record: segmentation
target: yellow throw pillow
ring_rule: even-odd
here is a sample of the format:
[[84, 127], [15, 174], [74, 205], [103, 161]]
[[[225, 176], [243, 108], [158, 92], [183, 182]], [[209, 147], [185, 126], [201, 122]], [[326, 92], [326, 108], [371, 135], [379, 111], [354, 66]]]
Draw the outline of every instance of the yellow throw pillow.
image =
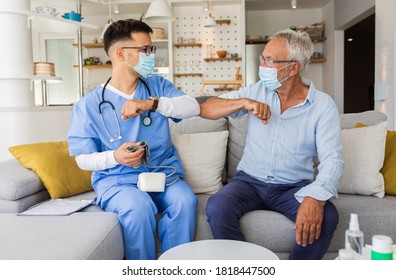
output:
[[47, 190], [51, 198], [60, 198], [74, 195], [93, 190], [91, 183], [91, 171], [85, 171], [80, 169], [75, 161], [74, 157], [69, 156], [67, 141], [63, 141], [61, 142], [48, 142], [22, 145], [18, 146], [10, 147], [9, 150], [18, 161], [26, 168], [33, 170], [38, 176]]
[[380, 172], [383, 174], [385, 183], [385, 194], [390, 195], [396, 195], [396, 131], [389, 131], [388, 129], [386, 140], [385, 155], [384, 164]]
[[[385, 154], [383, 166], [380, 172], [383, 174], [385, 183], [385, 194], [390, 195], [396, 195], [396, 131], [389, 131], [388, 129], [386, 139]], [[368, 125], [362, 123], [357, 123], [355, 127], [364, 127]]]

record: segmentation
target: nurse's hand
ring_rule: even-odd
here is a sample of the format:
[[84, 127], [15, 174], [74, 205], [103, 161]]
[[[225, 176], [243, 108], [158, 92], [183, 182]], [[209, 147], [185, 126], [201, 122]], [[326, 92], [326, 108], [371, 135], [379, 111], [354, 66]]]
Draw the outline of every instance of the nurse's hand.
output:
[[138, 116], [142, 114], [146, 111], [151, 109], [153, 105], [154, 100], [129, 100], [124, 103], [124, 104], [121, 110], [121, 118], [124, 120]]
[[142, 162], [142, 157], [144, 153], [145, 149], [140, 149], [135, 152], [127, 152], [127, 147], [131, 146], [132, 145], [137, 145], [140, 143], [136, 142], [127, 142], [123, 144], [120, 147], [114, 151], [114, 157], [117, 162], [125, 166], [136, 167], [140, 166]]

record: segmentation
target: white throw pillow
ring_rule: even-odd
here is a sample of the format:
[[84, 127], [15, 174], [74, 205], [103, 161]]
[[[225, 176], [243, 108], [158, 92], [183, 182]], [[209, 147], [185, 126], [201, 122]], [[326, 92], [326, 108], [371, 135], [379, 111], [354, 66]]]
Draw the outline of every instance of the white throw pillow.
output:
[[342, 130], [343, 153], [344, 165], [344, 171], [340, 182], [339, 193], [357, 194], [364, 195], [373, 195], [381, 198], [384, 197], [384, 182], [383, 175], [379, 172], [383, 165], [385, 150], [386, 131], [387, 123], [383, 121], [382, 123], [372, 126]]
[[219, 132], [189, 134], [183, 134], [172, 132], [172, 141], [178, 151], [181, 160], [184, 168], [185, 180], [193, 189], [195, 193], [213, 193], [219, 190], [222, 186], [222, 172], [224, 167], [225, 161], [227, 144], [229, 132], [227, 131], [221, 131]]

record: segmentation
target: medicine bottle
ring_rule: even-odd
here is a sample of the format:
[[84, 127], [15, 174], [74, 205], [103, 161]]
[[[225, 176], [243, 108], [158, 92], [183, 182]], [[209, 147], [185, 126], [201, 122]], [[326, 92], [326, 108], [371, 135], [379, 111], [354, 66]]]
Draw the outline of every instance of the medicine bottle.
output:
[[346, 230], [345, 235], [345, 249], [349, 249], [358, 254], [361, 255], [363, 254], [363, 248], [364, 236], [362, 231], [360, 231], [358, 219], [358, 215], [356, 214], [351, 214], [350, 218], [349, 229]]
[[354, 259], [353, 255], [353, 251], [352, 251], [349, 249], [339, 249], [338, 260], [352, 260]]
[[372, 238], [371, 259], [374, 260], [391, 260], [393, 259], [392, 240], [390, 237], [383, 235], [374, 235]]

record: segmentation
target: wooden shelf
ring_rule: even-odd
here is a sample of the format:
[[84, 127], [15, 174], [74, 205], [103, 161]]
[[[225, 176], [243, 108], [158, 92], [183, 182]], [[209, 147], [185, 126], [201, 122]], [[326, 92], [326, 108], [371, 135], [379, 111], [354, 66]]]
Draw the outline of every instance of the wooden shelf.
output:
[[174, 74], [175, 77], [179, 77], [190, 76], [198, 76], [200, 77], [204, 74], [200, 73], [178, 73]]
[[[104, 44], [102, 43], [83, 43], [82, 46], [86, 48], [103, 48], [104, 46]], [[73, 44], [74, 47], [78, 47], [78, 44]]]
[[82, 27], [99, 30], [102, 29], [98, 26], [97, 26], [90, 24], [85, 23], [62, 18], [61, 16], [56, 16], [44, 15], [39, 13], [16, 9], [0, 9], [0, 14], [4, 13], [11, 14], [22, 15], [26, 16], [30, 18], [42, 18], [60, 22], [62, 22]]
[[232, 20], [227, 19], [229, 20], [221, 19], [223, 20], [215, 20], [216, 24], [223, 25], [221, 24], [225, 24], [229, 25], [231, 21]]
[[174, 44], [174, 46], [178, 48], [181, 47], [202, 47], [202, 44], [200, 43], [196, 43], [192, 44]]
[[[265, 44], [269, 42], [269, 39], [265, 39], [263, 38], [261, 39], [246, 39], [246, 44]], [[327, 40], [327, 37], [315, 36], [311, 36], [313, 37], [310, 37], [313, 43], [323, 42]]]
[[316, 36], [312, 36], [310, 37], [313, 43], [322, 42], [326, 41], [327, 39], [327, 37]]
[[[102, 64], [98, 65], [83, 65], [83, 68], [86, 69], [107, 69], [112, 68], [112, 65], [110, 64]], [[74, 65], [74, 67], [78, 67], [78, 65]]]
[[269, 40], [267, 39], [246, 39], [246, 44], [265, 44], [269, 42]]
[[211, 61], [238, 61], [242, 59], [239, 57], [234, 58], [230, 57], [225, 57], [227, 58], [204, 58], [204, 60], [208, 62]]
[[[104, 46], [104, 44], [102, 43], [83, 43], [82, 46], [86, 48], [103, 48]], [[168, 41], [168, 39], [163, 39], [159, 40], [152, 40], [153, 43], [167, 43]], [[78, 44], [73, 44], [74, 47], [78, 47]]]
[[310, 59], [310, 63], [322, 63], [326, 62], [326, 59], [325, 58], [321, 58], [319, 59]]
[[224, 86], [226, 87], [216, 87], [215, 86], [214, 91], [230, 91], [234, 90], [234, 87], [230, 87]]

